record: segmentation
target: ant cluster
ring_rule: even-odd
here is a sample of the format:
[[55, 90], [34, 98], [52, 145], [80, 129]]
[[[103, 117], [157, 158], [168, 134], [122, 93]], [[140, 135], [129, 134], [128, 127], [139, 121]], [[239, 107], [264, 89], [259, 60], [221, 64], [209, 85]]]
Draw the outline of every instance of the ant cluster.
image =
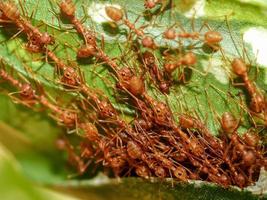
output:
[[[240, 136], [238, 131], [241, 121], [236, 119], [231, 113], [226, 112], [221, 116], [220, 123], [221, 127], [219, 137], [213, 136], [205, 123], [192, 115], [184, 113], [179, 113], [179, 123], [176, 122], [175, 115], [166, 103], [155, 99], [148, 91], [151, 82], [163, 94], [170, 94], [171, 86], [177, 83], [173, 75], [175, 71], [179, 71], [178, 82], [186, 85], [186, 76], [182, 69], [195, 67], [198, 61], [195, 51], [195, 43], [188, 48], [184, 48], [184, 41], [201, 43], [215, 51], [221, 51], [225, 57], [220, 43], [223, 39], [220, 32], [212, 30], [206, 22], [198, 31], [188, 32], [180, 25], [175, 24], [162, 33], [162, 38], [179, 43], [179, 48], [174, 50], [170, 48], [163, 51], [162, 56], [164, 61], [163, 65], [159, 60], [157, 54], [160, 47], [142, 28], [138, 28], [125, 17], [125, 13], [122, 9], [109, 5], [105, 7], [106, 15], [119, 25], [126, 25], [130, 30], [128, 40], [140, 68], [136, 69], [131, 67], [122, 59], [118, 62], [105, 53], [98, 43], [98, 36], [96, 32], [86, 27], [76, 15], [76, 7], [72, 0], [63, 0], [58, 4], [61, 15], [70, 22], [84, 41], [77, 51], [77, 59], [95, 58], [111, 68], [117, 81], [115, 88], [116, 93], [126, 98], [135, 112], [135, 116], [131, 122], [126, 121], [103, 92], [87, 85], [80, 66], [68, 66], [63, 59], [57, 56], [49, 47], [57, 43], [56, 39], [47, 32], [41, 32], [38, 27], [33, 26], [30, 20], [23, 16], [15, 4], [10, 1], [0, 2], [1, 22], [4, 27], [12, 25], [27, 36], [26, 50], [32, 53], [46, 54], [51, 65], [55, 67], [56, 76], [62, 89], [71, 94], [76, 93], [75, 100], [70, 106], [60, 105], [51, 99], [42, 85], [34, 80], [28, 81], [22, 80], [8, 72], [6, 64], [2, 59], [0, 71], [0, 78], [15, 88], [18, 92], [10, 94], [17, 103], [21, 103], [32, 109], [45, 108], [58, 123], [72, 132], [76, 132], [80, 136], [81, 140], [79, 147], [74, 146], [66, 137], [60, 138], [57, 142], [58, 147], [68, 153], [70, 163], [76, 167], [79, 174], [83, 174], [92, 163], [97, 164], [112, 170], [115, 176], [137, 176], [145, 178], [154, 177], [165, 178], [170, 177], [183, 182], [190, 180], [203, 180], [216, 183], [225, 187], [236, 185], [242, 188], [257, 182], [262, 166], [267, 170], [267, 161], [265, 149], [256, 130], [250, 130]], [[242, 58], [235, 58], [231, 63], [233, 73], [241, 78], [250, 96], [249, 113], [263, 119], [266, 128], [267, 122], [267, 100], [263, 93], [249, 77], [247, 66]], [[146, 9], [151, 9], [164, 1], [147, 0], [144, 5]], [[203, 34], [204, 27], [209, 29]], [[181, 32], [176, 32], [178, 27]], [[147, 82], [147, 77], [152, 80]]]

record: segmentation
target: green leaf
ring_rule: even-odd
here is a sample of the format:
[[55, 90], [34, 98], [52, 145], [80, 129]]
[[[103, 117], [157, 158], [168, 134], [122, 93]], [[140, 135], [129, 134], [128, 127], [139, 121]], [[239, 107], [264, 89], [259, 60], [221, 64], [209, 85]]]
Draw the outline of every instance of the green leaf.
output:
[[65, 195], [61, 193], [50, 190], [40, 186], [35, 185], [26, 178], [23, 174], [19, 165], [16, 161], [12, 154], [0, 143], [0, 157], [1, 161], [0, 166], [0, 199], [11, 200], [17, 199], [24, 200], [43, 200], [47, 199], [56, 200], [73, 200], [78, 199], [69, 195]]

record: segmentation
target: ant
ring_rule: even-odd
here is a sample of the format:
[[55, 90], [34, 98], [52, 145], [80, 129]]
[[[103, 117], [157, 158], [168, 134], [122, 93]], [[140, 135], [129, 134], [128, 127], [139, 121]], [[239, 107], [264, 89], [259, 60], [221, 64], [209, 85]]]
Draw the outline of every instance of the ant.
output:
[[151, 9], [155, 7], [157, 3], [158, 4], [161, 3], [162, 0], [145, 0], [145, 1], [144, 5], [146, 9]]
[[57, 148], [60, 150], [66, 150], [68, 154], [68, 162], [72, 165], [78, 169], [79, 175], [83, 174], [89, 165], [91, 163], [89, 162], [86, 163], [80, 158], [83, 157], [83, 153], [81, 157], [80, 157], [77, 155], [74, 148], [67, 139], [65, 137], [57, 139], [56, 144]]
[[154, 40], [151, 36], [146, 36], [143, 30], [141, 29], [147, 26], [144, 26], [141, 28], [137, 29], [134, 24], [133, 24], [126, 18], [125, 20], [124, 15], [124, 14], [122, 10], [113, 6], [106, 6], [105, 9], [107, 16], [111, 19], [116, 22], [122, 21], [123, 25], [124, 24], [137, 35], [137, 37], [141, 38], [141, 42], [143, 46], [147, 48], [154, 49], [157, 47]]
[[22, 83], [15, 79], [7, 73], [4, 69], [0, 69], [0, 75], [4, 80], [9, 82], [12, 85], [20, 90], [19, 95], [20, 93], [21, 99], [22, 97], [23, 104], [28, 105], [28, 106], [34, 104], [39, 103], [43, 105], [51, 110], [59, 116], [55, 117], [55, 119], [61, 123], [68, 127], [71, 127], [76, 124], [77, 120], [77, 114], [73, 112], [59, 108], [59, 107], [49, 102], [49, 101], [44, 95], [38, 96], [33, 88], [31, 84], [26, 83]]
[[144, 34], [143, 30], [138, 30], [140, 29], [135, 28], [134, 24], [131, 23], [128, 19], [124, 19], [123, 17], [124, 14], [122, 10], [113, 6], [106, 6], [105, 9], [107, 16], [111, 19], [116, 22], [118, 22], [122, 20], [125, 25], [129, 27], [129, 29], [134, 31], [137, 36], [142, 37], [144, 36]]
[[165, 80], [163, 72], [161, 71], [156, 63], [156, 59], [154, 55], [149, 51], [145, 51], [142, 55], [142, 60], [145, 66], [147, 67], [151, 77], [154, 82], [157, 86], [159, 90], [163, 93], [167, 93], [168, 95], [169, 91], [170, 84], [169, 82]]
[[[54, 113], [52, 116], [54, 119], [60, 123], [64, 124], [67, 127], [72, 127], [76, 125], [77, 125], [78, 120], [78, 116], [76, 112], [64, 109], [61, 108], [56, 105], [51, 103], [44, 95], [41, 95], [37, 97], [39, 103], [48, 108]], [[56, 116], [53, 115], [55, 114]]]
[[78, 49], [77, 57], [80, 58], [85, 58], [91, 56], [94, 52], [95, 51], [94, 47], [96, 47], [96, 36], [94, 32], [85, 28], [80, 20], [76, 18], [75, 13], [76, 8], [72, 0], [63, 0], [59, 5], [62, 15], [68, 18], [74, 26], [78, 33], [82, 35], [84, 39], [85, 43], [83, 46]]
[[[220, 43], [223, 39], [222, 34], [219, 32], [211, 29], [207, 22], [204, 22], [198, 31], [195, 31], [194, 19], [193, 17], [191, 24], [193, 32], [187, 32], [180, 23], [176, 23], [165, 31], [162, 36], [166, 39], [170, 40], [174, 40], [178, 37], [179, 39], [183, 39], [202, 40], [204, 44], [205, 45], [206, 45], [214, 50], [218, 50]], [[204, 33], [203, 37], [202, 38], [201, 32], [204, 27], [205, 27], [209, 30]], [[174, 27], [175, 27], [178, 26], [181, 30], [181, 32], [177, 33]]]
[[48, 32], [42, 33], [40, 32], [38, 28], [34, 27], [30, 22], [23, 18], [22, 18], [18, 9], [15, 4], [9, 1], [5, 2], [1, 2], [0, 5], [0, 9], [5, 17], [10, 20], [20, 29], [19, 33], [21, 32], [25, 32], [28, 38], [28, 42], [26, 46], [27, 49], [32, 52], [38, 52], [42, 51], [45, 46], [50, 45], [55, 43], [55, 42], [54, 38], [47, 33]]
[[248, 75], [247, 66], [244, 60], [240, 58], [235, 58], [231, 63], [231, 65], [233, 72], [243, 80], [245, 88], [246, 88], [250, 96], [250, 108], [252, 111], [253, 112], [257, 114], [262, 113], [264, 117], [264, 121], [266, 125], [267, 121], [267, 101], [263, 94], [259, 91], [254, 83], [250, 80]]
[[[182, 55], [179, 59], [174, 61], [175, 62], [168, 62], [164, 64], [164, 69], [168, 76], [172, 76], [173, 72], [177, 69], [179, 69], [179, 72], [181, 67], [190, 67], [191, 70], [191, 66], [193, 66], [197, 63], [197, 59], [196, 54], [190, 51]], [[178, 80], [184, 82], [182, 83], [186, 83], [186, 81], [185, 72], [181, 72], [183, 73], [178, 73], [180, 74], [178, 78]], [[168, 59], [168, 56], [167, 57]]]
[[27, 106], [30, 106], [36, 103], [36, 93], [34, 89], [33, 89], [29, 83], [22, 83], [18, 80], [14, 78], [10, 75], [9, 76], [8, 72], [3, 69], [0, 69], [0, 77], [4, 80], [10, 83], [14, 87], [19, 89], [19, 94], [21, 98], [23, 104]]

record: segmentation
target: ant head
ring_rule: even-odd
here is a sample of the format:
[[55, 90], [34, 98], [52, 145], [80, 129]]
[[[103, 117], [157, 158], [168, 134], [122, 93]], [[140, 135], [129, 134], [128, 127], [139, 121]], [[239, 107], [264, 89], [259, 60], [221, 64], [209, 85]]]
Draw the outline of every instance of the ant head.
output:
[[110, 164], [113, 169], [119, 169], [123, 167], [126, 163], [126, 162], [123, 158], [119, 157], [115, 157], [113, 158], [112, 158], [109, 160]]
[[135, 170], [136, 174], [141, 177], [146, 178], [148, 178], [150, 175], [151, 174], [147, 166], [143, 165], [138, 165]]
[[155, 110], [158, 115], [162, 115], [160, 114], [165, 113], [166, 109], [167, 111], [168, 109], [165, 103], [161, 102], [155, 102], [154, 105], [153, 104]]
[[55, 39], [46, 32], [44, 32], [41, 37], [40, 39], [41, 43], [42, 44], [46, 45], [50, 44], [54, 44], [55, 43]]
[[164, 168], [160, 166], [157, 166], [155, 169], [155, 175], [158, 177], [162, 178], [166, 177], [166, 172]]
[[185, 181], [187, 180], [187, 174], [185, 169], [181, 167], [177, 167], [174, 172], [174, 176], [180, 180]]
[[170, 90], [169, 87], [170, 89], [170, 84], [168, 82], [164, 81], [163, 81], [159, 84], [159, 88], [162, 93], [169, 94]]
[[62, 122], [67, 126], [73, 126], [75, 123], [77, 119], [77, 113], [68, 111], [63, 111], [61, 118], [62, 116]]
[[152, 127], [152, 123], [149, 121], [147, 121], [143, 119], [136, 119], [135, 122], [136, 126], [138, 127], [138, 126], [142, 128], [143, 130], [147, 130], [151, 128]]
[[179, 123], [182, 128], [193, 128], [194, 126], [194, 120], [192, 119], [193, 118], [185, 115], [180, 115], [179, 118]]
[[29, 99], [34, 97], [34, 91], [31, 86], [30, 84], [23, 84], [21, 88], [21, 92], [20, 94], [22, 97], [29, 98]]
[[145, 51], [143, 54], [144, 63], [149, 66], [153, 65], [154, 63], [155, 65], [155, 59], [154, 55], [150, 52], [149, 51]]
[[96, 46], [96, 38], [94, 34], [90, 31], [90, 32], [85, 33], [86, 42], [90, 45], [94, 46], [92, 47]]
[[260, 94], [257, 92], [255, 93], [254, 93], [252, 97], [250, 102], [250, 106], [251, 110], [252, 110], [257, 113], [259, 113], [263, 110], [261, 109], [264, 108], [265, 104], [264, 97]]
[[133, 75], [133, 74], [132, 70], [128, 67], [125, 67], [121, 68], [118, 72], [119, 75], [122, 80], [128, 81]]
[[71, 18], [74, 17], [76, 9], [74, 3], [73, 5], [72, 1], [65, 1], [67, 0], [63, 1], [60, 3], [60, 7], [61, 13], [63, 13], [67, 17]]
[[64, 77], [68, 79], [72, 79], [76, 77], [76, 73], [75, 69], [71, 67], [67, 67], [66, 69], [65, 67], [64, 74], [63, 72]]
[[87, 142], [89, 141], [83, 141], [80, 143], [80, 147], [82, 154], [81, 152], [81, 157], [84, 158], [91, 159], [94, 154], [94, 150], [90, 143]]
[[58, 138], [56, 141], [56, 146], [59, 150], [63, 150], [66, 149], [67, 143], [66, 139], [62, 138]]
[[165, 71], [169, 74], [170, 74], [177, 68], [177, 64], [175, 63], [165, 63], [164, 66]]
[[124, 15], [122, 10], [116, 7], [112, 6], [106, 6], [105, 9], [105, 11], [108, 17], [114, 21], [117, 22], [121, 20], [122, 20], [123, 16]]
[[111, 118], [115, 116], [116, 116], [116, 112], [114, 108], [113, 108], [111, 104], [105, 101], [100, 101], [98, 104], [98, 105], [100, 112], [101, 113], [99, 113], [101, 117], [106, 118]]

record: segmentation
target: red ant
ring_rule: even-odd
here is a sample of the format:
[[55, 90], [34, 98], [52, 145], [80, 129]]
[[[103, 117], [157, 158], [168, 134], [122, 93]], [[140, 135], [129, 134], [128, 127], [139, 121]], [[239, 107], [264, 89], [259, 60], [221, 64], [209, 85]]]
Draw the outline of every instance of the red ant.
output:
[[151, 77], [154, 82], [162, 93], [169, 93], [169, 91], [170, 83], [164, 79], [164, 75], [156, 63], [156, 59], [154, 55], [150, 52], [149, 51], [145, 51], [142, 55], [142, 59], [145, 66], [147, 67]]
[[[171, 76], [174, 71], [178, 68], [180, 70], [181, 67], [189, 67], [194, 66], [197, 62], [197, 58], [195, 54], [196, 53], [190, 52], [183, 54], [178, 60], [176, 60], [173, 62], [168, 62], [164, 64], [164, 69], [166, 73], [170, 76]], [[179, 81], [182, 80], [184, 84], [186, 82], [186, 78], [184, 72], [181, 73], [178, 74], [180, 74], [178, 79]]]
[[105, 9], [107, 16], [114, 21], [117, 22], [121, 21], [131, 30], [139, 37], [141, 38], [141, 42], [143, 46], [147, 48], [154, 49], [156, 48], [156, 45], [154, 39], [150, 36], [145, 36], [145, 35], [142, 29], [137, 29], [128, 19], [122, 18], [125, 16], [123, 16], [124, 14], [122, 10], [113, 6], [106, 6]]
[[84, 27], [80, 20], [75, 17], [75, 6], [72, 1], [73, 0], [65, 0], [61, 2], [59, 6], [60, 6], [61, 13], [68, 18], [75, 27], [78, 33], [82, 35], [85, 41], [85, 45], [79, 48], [77, 55], [79, 58], [83, 58], [91, 56], [94, 52], [95, 51], [94, 47], [96, 47], [96, 37], [94, 32]]
[[145, 0], [145, 1], [144, 5], [146, 9], [151, 9], [155, 7], [157, 3], [158, 4], [161, 3], [162, 0]]
[[75, 68], [67, 66], [65, 64], [62, 60], [55, 55], [56, 54], [49, 50], [47, 50], [47, 55], [50, 59], [54, 61], [58, 69], [58, 70], [62, 70], [63, 75], [62, 73], [61, 82], [65, 85], [63, 86], [70, 87], [76, 87], [81, 84], [81, 78], [79, 74]]
[[128, 92], [135, 97], [142, 95], [145, 91], [145, 86], [144, 82], [143, 77], [140, 77], [134, 74], [131, 69], [127, 67], [124, 67], [117, 72], [118, 79], [117, 88], [124, 90], [127, 92]]
[[56, 141], [56, 145], [59, 150], [66, 150], [68, 154], [68, 159], [69, 163], [78, 169], [79, 173], [79, 174], [83, 174], [87, 168], [90, 163], [91, 162], [84, 163], [84, 162], [76, 153], [74, 148], [67, 139], [68, 138], [60, 138]]
[[3, 79], [7, 81], [12, 85], [20, 90], [20, 95], [23, 101], [26, 105], [37, 104], [35, 103], [40, 103], [51, 110], [59, 116], [55, 118], [61, 123], [62, 123], [68, 127], [70, 127], [76, 124], [77, 120], [77, 115], [76, 113], [65, 110], [62, 109], [53, 104], [52, 105], [44, 95], [38, 96], [35, 91], [30, 84], [24, 83], [26, 84], [21, 83], [17, 80], [10, 76], [5, 70], [1, 69], [0, 70], [0, 75]]
[[55, 114], [57, 115], [55, 118], [53, 114], [53, 118], [60, 123], [64, 124], [67, 127], [72, 127], [76, 125], [77, 125], [77, 123], [78, 117], [76, 112], [71, 111], [63, 109], [59, 107], [54, 104], [53, 104], [43, 95], [42, 95], [38, 97], [39, 102], [44, 106], [48, 108]]
[[36, 96], [35, 91], [31, 86], [29, 83], [22, 83], [17, 80], [7, 73], [4, 69], [0, 69], [0, 77], [4, 80], [8, 82], [13, 86], [19, 89], [19, 92], [20, 96], [22, 99], [23, 104], [27, 105], [25, 106], [30, 106], [36, 103]]
[[111, 19], [116, 22], [118, 22], [122, 20], [125, 25], [129, 27], [129, 29], [134, 31], [137, 36], [142, 37], [144, 36], [144, 32], [142, 30], [136, 29], [134, 25], [127, 19], [124, 19], [123, 16], [124, 15], [122, 10], [113, 6], [106, 6], [105, 9], [107, 16]]
[[239, 58], [235, 58], [232, 62], [231, 65], [234, 73], [242, 78], [242, 79], [247, 90], [249, 94], [251, 99], [250, 102], [250, 109], [257, 115], [258, 113], [262, 113], [264, 117], [265, 125], [267, 122], [267, 102], [265, 97], [260, 92], [255, 85], [249, 78], [246, 64], [243, 60]]
[[39, 30], [39, 29], [31, 25], [31, 23], [23, 18], [22, 18], [18, 9], [15, 4], [9, 1], [7, 2], [1, 2], [0, 5], [0, 9], [3, 13], [5, 17], [6, 17], [16, 24], [17, 27], [22, 30], [19, 32], [25, 32], [29, 40], [26, 46], [29, 51], [36, 52], [40, 52], [43, 48], [44, 47], [50, 44], [54, 44], [54, 38], [47, 33], [48, 32], [42, 33]]
[[[165, 39], [172, 40], [176, 39], [177, 37], [180, 38], [185, 39], [200, 40], [201, 38], [201, 34], [200, 33], [204, 27], [208, 27], [208, 31], [204, 33], [204, 36], [202, 40], [203, 40], [204, 44], [210, 47], [215, 50], [217, 50], [221, 41], [223, 40], [223, 38], [220, 32], [212, 30], [206, 22], [205, 21], [199, 30], [200, 31], [195, 31], [194, 23], [192, 20], [192, 26], [193, 32], [188, 32], [184, 29], [182, 25], [176, 23], [174, 26], [166, 30], [163, 34], [163, 36]], [[176, 33], [175, 29], [173, 27], [177, 25], [183, 31], [179, 33]]]

